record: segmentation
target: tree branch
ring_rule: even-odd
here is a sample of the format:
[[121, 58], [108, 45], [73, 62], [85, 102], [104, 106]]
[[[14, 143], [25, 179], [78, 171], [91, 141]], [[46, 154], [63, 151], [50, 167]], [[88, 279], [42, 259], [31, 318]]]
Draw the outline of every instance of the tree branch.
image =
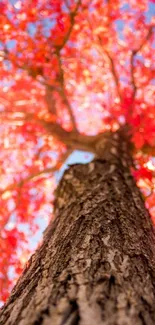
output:
[[[69, 114], [71, 122], [72, 122], [72, 126], [75, 132], [76, 130], [77, 132], [77, 128], [74, 115], [70, 104], [65, 92], [64, 81], [64, 73], [63, 71], [61, 57], [60, 52], [67, 42], [68, 41], [72, 31], [75, 22], [75, 18], [77, 14], [79, 7], [81, 3], [81, 0], [78, 0], [75, 8], [74, 11], [70, 11], [70, 26], [67, 32], [61, 45], [55, 47], [56, 50], [55, 53], [57, 55], [59, 66], [59, 79], [61, 87], [61, 89], [57, 90], [61, 96], [61, 97], [63, 100], [64, 104], [65, 104]], [[66, 0], [66, 5], [69, 10], [69, 5], [67, 1]]]
[[[120, 87], [120, 83], [119, 78], [116, 71], [115, 66], [113, 59], [107, 50], [104, 50], [104, 52], [108, 58], [108, 59], [110, 63], [111, 68], [111, 72], [113, 76], [114, 81], [116, 86], [116, 91], [117, 89], [118, 96], [120, 100], [121, 103], [122, 101], [122, 97]], [[102, 48], [103, 46], [102, 41], [99, 35], [98, 37], [99, 42], [101, 46]]]
[[[73, 129], [76, 131], [77, 131], [77, 129], [74, 115], [73, 114], [71, 106], [65, 92], [64, 85], [64, 74], [62, 66], [61, 58], [60, 53], [60, 49], [57, 49], [55, 54], [57, 55], [59, 66], [59, 77], [60, 87], [52, 86], [47, 83], [44, 81], [37, 79], [38, 75], [33, 75], [29, 66], [25, 65], [22, 66], [22, 67], [16, 62], [17, 67], [20, 69], [27, 71], [29, 75], [38, 82], [45, 86], [45, 97], [49, 112], [56, 116], [57, 116], [56, 107], [55, 102], [52, 95], [53, 91], [55, 91], [60, 94], [61, 97], [66, 107], [69, 114]], [[8, 59], [7, 55], [9, 54], [7, 49], [6, 51], [4, 51], [5, 56], [3, 56], [4, 59]]]
[[93, 143], [96, 138], [96, 136], [89, 136], [81, 134], [75, 131], [74, 130], [69, 132], [64, 129], [63, 129], [61, 125], [40, 119], [40, 120], [37, 121], [52, 135], [57, 139], [63, 143], [67, 146], [69, 146], [73, 150], [75, 149], [85, 151], [93, 151]]
[[77, 129], [74, 115], [72, 109], [72, 108], [67, 97], [65, 92], [64, 77], [64, 73], [63, 69], [62, 64], [60, 53], [60, 51], [57, 51], [56, 54], [58, 59], [59, 67], [59, 80], [61, 88], [59, 91], [59, 95], [60, 93], [62, 100], [63, 98], [63, 101], [67, 108], [70, 117], [71, 123], [72, 121], [72, 126], [75, 131], [77, 131]]
[[[31, 113], [24, 113], [23, 111], [20, 111], [16, 112], [9, 112], [13, 114], [12, 119], [10, 119], [10, 123], [18, 122], [24, 123], [25, 121], [29, 121], [32, 123], [37, 123], [43, 127], [47, 132], [66, 145], [73, 149], [77, 149], [85, 151], [92, 151], [92, 147], [93, 143], [96, 138], [96, 136], [88, 136], [80, 133], [74, 130], [70, 131], [70, 132], [65, 130], [60, 124], [51, 122], [52, 121], [47, 121], [43, 118], [41, 117], [37, 117], [35, 114]], [[3, 112], [4, 116], [5, 112]]]
[[137, 91], [136, 80], [135, 82], [134, 71], [134, 61], [135, 57], [137, 54], [143, 47], [147, 42], [151, 36], [153, 31], [153, 27], [152, 25], [149, 29], [147, 34], [138, 48], [134, 50], [132, 50], [130, 61], [131, 67], [131, 81], [133, 89], [132, 97], [133, 99], [134, 100], [136, 96]]
[[[70, 36], [73, 29], [74, 24], [76, 15], [77, 15], [78, 10], [81, 3], [81, 0], [78, 0], [76, 5], [75, 10], [70, 12], [70, 21], [71, 23], [67, 33], [66, 32], [66, 36], [65, 36], [63, 41], [61, 45], [57, 46], [56, 47], [57, 50], [60, 51], [61, 51], [61, 50], [65, 45], [69, 39]], [[67, 2], [66, 0], [66, 5], [69, 10], [69, 7]]]
[[32, 174], [27, 177], [23, 179], [17, 183], [16, 184], [14, 183], [10, 185], [3, 190], [0, 190], [0, 194], [3, 198], [4, 193], [12, 191], [18, 189], [22, 188], [26, 183], [32, 180], [34, 180], [45, 174], [53, 173], [60, 169], [63, 164], [68, 157], [72, 152], [72, 149], [68, 148], [66, 152], [63, 154], [62, 155], [57, 163], [54, 167], [46, 168], [45, 169]]
[[146, 36], [143, 40], [139, 47], [135, 50], [133, 52], [136, 54], [140, 51], [147, 42], [151, 36], [153, 31], [154, 26], [150, 26], [148, 30], [148, 32]]
[[134, 60], [136, 53], [137, 52], [132, 51], [130, 62], [132, 63], [130, 63], [131, 65], [131, 81], [133, 90], [132, 97], [134, 100], [136, 95], [137, 89], [137, 88], [134, 75]]
[[[73, 129], [77, 132], [77, 129], [74, 115], [70, 104], [65, 92], [64, 85], [64, 80], [63, 71], [60, 53], [61, 50], [65, 45], [69, 39], [71, 33], [74, 25], [76, 15], [77, 15], [78, 10], [82, 0], [78, 0], [75, 9], [72, 11], [70, 11], [70, 26], [62, 44], [59, 46], [55, 46], [55, 54], [57, 55], [59, 66], [59, 76], [60, 88], [55, 86], [48, 85], [48, 83], [38, 79], [38, 74], [34, 74], [33, 71], [32, 67], [30, 67], [27, 65], [20, 66], [16, 60], [16, 66], [20, 69], [27, 71], [29, 75], [33, 77], [33, 79], [34, 79], [46, 87], [45, 88], [46, 96], [45, 94], [47, 104], [50, 112], [54, 115], [56, 116], [56, 106], [52, 96], [52, 92], [55, 91], [59, 93], [64, 103], [65, 104], [69, 114]], [[8, 60], [8, 55], [9, 53], [7, 49], [5, 49], [3, 58]], [[40, 70], [39, 75], [43, 76], [41, 69]], [[51, 91], [51, 97], [50, 94], [50, 89]], [[70, 8], [67, 5], [68, 9]]]
[[116, 71], [114, 62], [112, 58], [108, 52], [106, 50], [105, 52], [110, 62], [111, 70], [111, 72], [113, 76], [116, 87], [116, 88], [118, 95], [118, 96], [120, 100], [121, 103], [122, 101], [122, 97], [121, 93], [120, 86], [119, 78]]
[[63, 143], [72, 150], [77, 150], [86, 151], [94, 153], [96, 152], [96, 144], [101, 138], [105, 137], [105, 136], [107, 132], [106, 131], [102, 133], [92, 136], [81, 134], [78, 132], [74, 130], [70, 131], [66, 131], [60, 124], [44, 120], [41, 116], [40, 118], [35, 116], [36, 115], [31, 113], [27, 113], [19, 112], [18, 110], [18, 114], [21, 113], [22, 116], [21, 116], [17, 118], [15, 116], [15, 120], [20, 121], [24, 123], [24, 121], [30, 121], [33, 123], [37, 123], [43, 127], [47, 132]]
[[57, 112], [56, 105], [55, 101], [53, 97], [53, 93], [54, 89], [50, 89], [50, 88], [47, 84], [45, 87], [45, 98], [48, 108], [49, 112], [56, 116], [57, 116]]

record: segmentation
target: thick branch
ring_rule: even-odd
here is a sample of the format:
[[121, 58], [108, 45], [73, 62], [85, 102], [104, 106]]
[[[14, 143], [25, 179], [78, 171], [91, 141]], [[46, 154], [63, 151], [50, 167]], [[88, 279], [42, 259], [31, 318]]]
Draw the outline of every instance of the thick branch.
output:
[[[107, 136], [112, 132], [110, 131], [105, 131], [102, 133], [95, 135], [91, 136], [83, 134], [80, 134], [80, 133], [73, 130], [71, 131], [67, 131], [59, 124], [44, 120], [45, 119], [37, 117], [33, 114], [29, 113], [24, 115], [20, 121], [30, 120], [33, 123], [37, 123], [41, 125], [47, 132], [63, 143], [68, 147], [73, 150], [78, 150], [91, 152], [97, 155], [99, 155], [99, 151], [103, 151]], [[122, 131], [125, 137], [126, 133], [128, 135], [129, 131], [127, 127], [121, 127], [121, 133]]]
[[42, 120], [38, 120], [39, 123], [51, 134], [60, 141], [74, 150], [75, 149], [81, 150], [84, 151], [88, 151], [93, 152], [94, 150], [94, 143], [96, 140], [98, 136], [89, 136], [82, 134], [79, 133], [75, 131], [67, 131], [61, 127], [61, 125]]
[[[20, 121], [20, 125], [26, 121], [30, 121], [32, 123], [37, 123], [43, 127], [47, 132], [63, 143], [68, 147], [68, 146], [73, 149], [77, 149], [85, 151], [91, 151], [92, 153], [94, 146], [94, 142], [99, 135], [95, 136], [89, 136], [82, 134], [79, 133], [73, 130], [74, 131], [67, 131], [59, 124], [44, 120], [41, 116], [40, 118], [35, 115], [36, 114], [30, 113], [24, 113], [21, 111], [17, 111], [19, 112], [9, 112], [12, 113], [12, 118], [10, 119], [10, 123], [15, 123], [16, 121], [17, 125]], [[3, 112], [4, 116], [5, 112]]]
[[[101, 151], [103, 152], [107, 137], [111, 131], [105, 131], [102, 133], [96, 135], [90, 136], [85, 134], [81, 134], [78, 132], [73, 130], [71, 131], [67, 131], [59, 124], [44, 120], [45, 119], [37, 117], [33, 114], [29, 113], [24, 115], [23, 118], [19, 121], [29, 120], [33, 123], [37, 123], [41, 125], [47, 132], [63, 143], [68, 147], [73, 150], [78, 150], [91, 152], [99, 156]], [[128, 127], [121, 127], [120, 129], [121, 133], [125, 136], [129, 134], [129, 130]]]

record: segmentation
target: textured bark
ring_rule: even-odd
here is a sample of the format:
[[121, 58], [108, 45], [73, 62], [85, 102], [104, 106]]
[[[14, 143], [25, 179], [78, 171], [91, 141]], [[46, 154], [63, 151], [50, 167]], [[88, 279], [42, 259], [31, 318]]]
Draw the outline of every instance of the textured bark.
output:
[[143, 200], [130, 172], [131, 161], [128, 142], [120, 132], [106, 137], [96, 145], [96, 152], [101, 158], [86, 165], [73, 165], [66, 171], [57, 191], [57, 197], [54, 222], [50, 224], [45, 233], [43, 244], [31, 258], [27, 267], [13, 290], [9, 300], [0, 312], [0, 325], [7, 325], [121, 325], [155, 325], [155, 237], [149, 214], [145, 208]]

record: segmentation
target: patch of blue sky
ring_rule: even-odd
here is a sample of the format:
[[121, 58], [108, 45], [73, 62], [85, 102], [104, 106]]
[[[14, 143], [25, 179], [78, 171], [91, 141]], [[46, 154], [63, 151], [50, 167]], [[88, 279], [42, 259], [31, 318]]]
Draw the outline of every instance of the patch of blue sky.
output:
[[[36, 233], [32, 235], [32, 240], [31, 237], [29, 241], [30, 243], [30, 249], [33, 250], [37, 248], [38, 244], [38, 242], [42, 239], [43, 233], [43, 232], [46, 228], [48, 224], [48, 221], [43, 217], [42, 213], [40, 213], [37, 218], [37, 224], [39, 228]], [[27, 229], [28, 235], [30, 231], [28, 227], [27, 226]], [[23, 228], [20, 229], [24, 232], [25, 232], [24, 226]], [[47, 214], [51, 213], [51, 210], [49, 211], [45, 211], [47, 212]], [[47, 208], [45, 209], [47, 210]]]
[[36, 196], [38, 193], [38, 189], [34, 188], [32, 188], [29, 190], [29, 194], [33, 196]]
[[13, 80], [3, 79], [4, 80], [0, 80], [0, 86], [3, 87], [3, 90], [6, 86], [6, 90], [7, 89], [13, 85], [14, 83], [14, 81]]
[[149, 82], [153, 85], [155, 85], [155, 78], [154, 78]]
[[27, 30], [30, 36], [34, 37], [36, 33], [37, 28], [36, 24], [35, 24], [31, 22], [27, 24]]
[[53, 17], [47, 17], [42, 20], [42, 21], [44, 36], [48, 37], [49, 35], [50, 37], [50, 33], [53, 28], [54, 30], [54, 28], [56, 24], [56, 19]]
[[[128, 76], [124, 75], [121, 74], [119, 77], [120, 81], [123, 81], [121, 82], [125, 84], [128, 83], [129, 79], [128, 80]], [[124, 64], [127, 66], [127, 63]]]
[[123, 40], [124, 40], [124, 37], [123, 32], [125, 24], [123, 20], [119, 19], [118, 18], [115, 22], [116, 29], [118, 33], [120, 39]]
[[10, 40], [9, 40], [5, 43], [8, 50], [10, 50], [14, 49], [17, 43], [18, 42], [14, 39]]
[[18, 0], [9, 0], [9, 2], [13, 5], [15, 5], [16, 2], [18, 2]]
[[5, 226], [5, 230], [12, 230], [16, 225], [16, 216], [17, 218], [16, 212], [13, 212], [10, 214], [9, 221]]
[[127, 2], [121, 6], [121, 10], [124, 11], [130, 10], [131, 8], [129, 3]]
[[27, 166], [31, 166], [32, 164], [32, 162], [30, 158], [26, 158], [28, 159], [25, 159], [25, 165]]
[[67, 45], [71, 47], [72, 48], [77, 48], [78, 46], [77, 42], [76, 42], [69, 40], [68, 39]]
[[71, 165], [77, 163], [81, 164], [79, 163], [85, 164], [93, 160], [94, 156], [92, 153], [80, 151], [79, 150], [75, 150], [68, 158], [64, 164], [58, 172], [55, 172], [55, 177], [57, 182], [59, 182], [64, 173], [64, 171], [68, 169], [70, 164]]
[[42, 197], [42, 193], [35, 188], [32, 188], [29, 190], [30, 198], [31, 203], [35, 202], [41, 199]]
[[148, 10], [145, 14], [147, 24], [148, 22], [149, 24], [151, 20], [154, 16], [155, 18], [155, 4], [154, 3], [150, 1], [148, 4]]
[[[58, 158], [58, 152], [53, 151], [49, 151], [48, 154], [49, 157], [54, 159], [54, 160]], [[45, 151], [45, 156], [47, 154]]]
[[[145, 12], [144, 13], [145, 20], [148, 25], [150, 23], [152, 18], [155, 17], [155, 4], [153, 2], [149, 1], [148, 2], [148, 10]], [[122, 34], [125, 25], [124, 21], [120, 19], [117, 19], [115, 23], [116, 25], [116, 29], [118, 32], [120, 39], [124, 39], [123, 32]], [[124, 12], [131, 11], [131, 7], [129, 3], [126, 3], [122, 5], [121, 10], [122, 14]]]

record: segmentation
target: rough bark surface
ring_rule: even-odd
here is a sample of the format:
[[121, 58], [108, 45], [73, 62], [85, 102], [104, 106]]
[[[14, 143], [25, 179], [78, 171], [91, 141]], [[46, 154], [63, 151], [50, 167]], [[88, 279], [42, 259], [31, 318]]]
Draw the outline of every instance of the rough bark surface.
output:
[[64, 176], [58, 188], [54, 222], [50, 224], [45, 234], [43, 244], [31, 258], [27, 267], [13, 290], [9, 300], [0, 312], [0, 325], [7, 325], [147, 325], [155, 325], [155, 236], [148, 212], [146, 211], [142, 197], [131, 175], [129, 167], [131, 161], [127, 140], [118, 133], [114, 133], [96, 145], [96, 153], [102, 158], [85, 165], [77, 165], [71, 166]]

